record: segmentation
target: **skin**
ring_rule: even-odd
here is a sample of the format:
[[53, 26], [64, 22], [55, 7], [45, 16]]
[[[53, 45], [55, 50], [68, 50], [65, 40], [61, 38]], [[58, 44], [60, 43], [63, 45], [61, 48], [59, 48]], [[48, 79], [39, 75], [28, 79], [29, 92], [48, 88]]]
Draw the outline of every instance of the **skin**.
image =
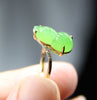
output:
[[[71, 64], [64, 62], [53, 62], [53, 66], [52, 71], [50, 77], [50, 79], [46, 78], [41, 75], [40, 77], [39, 73], [40, 69], [39, 65], [35, 65], [29, 66], [25, 68], [14, 70], [3, 72], [0, 73], [0, 100], [63, 100], [70, 96], [74, 91], [76, 88], [78, 80], [77, 74], [75, 68]], [[74, 99], [74, 98], [71, 100], [85, 100], [85, 99], [77, 97], [77, 98]], [[59, 92], [60, 92], [61, 99], [58, 98]], [[41, 90], [40, 88], [41, 86]]]

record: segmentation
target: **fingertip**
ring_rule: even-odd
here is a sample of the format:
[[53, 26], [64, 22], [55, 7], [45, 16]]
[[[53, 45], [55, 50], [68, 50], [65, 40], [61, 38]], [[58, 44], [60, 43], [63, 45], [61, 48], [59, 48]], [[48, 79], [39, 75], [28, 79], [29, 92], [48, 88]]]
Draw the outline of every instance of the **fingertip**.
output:
[[[35, 76], [31, 76], [26, 78], [21, 82], [22, 83], [18, 86], [20, 86], [18, 89], [17, 97], [16, 97], [17, 99], [14, 99], [15, 100], [19, 99], [17, 100], [59, 100], [57, 97], [57, 89], [54, 83], [50, 80], [46, 78]], [[13, 93], [11, 94], [15, 96], [17, 95], [14, 95]], [[13, 97], [13, 96], [10, 96], [10, 98]], [[9, 100], [13, 100], [13, 99], [8, 99]]]
[[73, 93], [76, 88], [78, 80], [78, 76], [76, 71], [73, 65], [69, 63], [65, 62], [55, 62], [53, 63], [52, 72], [50, 78], [55, 81], [59, 88], [62, 100], [63, 99], [64, 99], [68, 97]]
[[[55, 100], [53, 99], [57, 100], [54, 98], [58, 96], [55, 95], [59, 93], [56, 92], [56, 87], [51, 80], [37, 76], [38, 77], [34, 76], [30, 76], [32, 77], [28, 77], [22, 80], [24, 81], [21, 82], [21, 86], [19, 83], [19, 87], [15, 90], [14, 91], [16, 92], [12, 92], [9, 97], [10, 98], [12, 98], [12, 94], [14, 99], [7, 99], [10, 100], [18, 100], [14, 98], [18, 97], [19, 99], [21, 95], [21, 98], [20, 100], [26, 100], [25, 99], [21, 99], [24, 97], [24, 93], [26, 97], [27, 96], [30, 94], [29, 98], [26, 99], [27, 100], [29, 100], [30, 96], [32, 96], [34, 97], [30, 97], [33, 98], [35, 97], [32, 95], [36, 94], [37, 97], [36, 99], [33, 100], [35, 100], [39, 99], [39, 100]], [[76, 70], [75, 69], [73, 65], [65, 62], [66, 63], [62, 62], [53, 62], [53, 65], [51, 74], [50, 79], [52, 79], [57, 85], [60, 91], [61, 99], [63, 100], [68, 97], [73, 93], [76, 88], [78, 79]], [[28, 73], [31, 70], [30, 67]], [[43, 98], [49, 98], [47, 99], [43, 99]], [[39, 95], [41, 97], [39, 98], [38, 99]], [[23, 69], [23, 73], [24, 75], [24, 71]], [[31, 71], [30, 75], [32, 73]], [[39, 66], [38, 64], [37, 66]], [[24, 86], [23, 84], [24, 82]], [[42, 99], [40, 99], [41, 98], [42, 98]]]

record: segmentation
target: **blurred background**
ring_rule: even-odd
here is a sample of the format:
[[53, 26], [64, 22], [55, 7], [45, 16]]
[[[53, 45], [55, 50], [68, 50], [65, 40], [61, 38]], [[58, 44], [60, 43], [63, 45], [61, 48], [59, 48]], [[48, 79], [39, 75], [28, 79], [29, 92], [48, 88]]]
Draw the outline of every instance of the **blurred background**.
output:
[[71, 53], [61, 57], [52, 53], [52, 57], [53, 61], [64, 61], [72, 63], [75, 67], [78, 73], [79, 77], [79, 81], [78, 86], [75, 92], [72, 96], [75, 96], [79, 94], [84, 94], [87, 98], [88, 100], [92, 100], [96, 98], [96, 94], [95, 90], [97, 90], [97, 84], [96, 80], [97, 74], [97, 67], [96, 63], [97, 59], [97, 37], [96, 28], [97, 18], [96, 20], [97, 14], [97, 10], [96, 6], [97, 4], [96, 0], [0, 0], [0, 72], [5, 71], [7, 70], [20, 68], [39, 63], [40, 59], [41, 47], [33, 38], [33, 35], [32, 30], [34, 25], [38, 25], [49, 26], [53, 28], [57, 31], [63, 31], [73, 35], [74, 41], [74, 45], [73, 49]]

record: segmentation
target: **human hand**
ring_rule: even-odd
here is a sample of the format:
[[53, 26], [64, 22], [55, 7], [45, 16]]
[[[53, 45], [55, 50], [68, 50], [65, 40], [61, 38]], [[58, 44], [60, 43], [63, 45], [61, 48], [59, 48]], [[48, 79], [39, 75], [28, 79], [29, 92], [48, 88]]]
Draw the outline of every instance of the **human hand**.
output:
[[[78, 79], [76, 71], [73, 66], [73, 65], [70, 64], [65, 62], [53, 62], [52, 73], [51, 71], [50, 79], [42, 77], [39, 76], [39, 73], [40, 69], [39, 65], [35, 65], [29, 66], [28, 67], [16, 70], [9, 71], [3, 72], [0, 73], [0, 100], [58, 100], [57, 97], [58, 90], [55, 84], [56, 83], [58, 87], [60, 92], [61, 100], [63, 100], [70, 96], [74, 91], [76, 88]], [[84, 99], [79, 99], [80, 97], [72, 99], [73, 100], [86, 100]], [[51, 81], [52, 80], [54, 81]]]

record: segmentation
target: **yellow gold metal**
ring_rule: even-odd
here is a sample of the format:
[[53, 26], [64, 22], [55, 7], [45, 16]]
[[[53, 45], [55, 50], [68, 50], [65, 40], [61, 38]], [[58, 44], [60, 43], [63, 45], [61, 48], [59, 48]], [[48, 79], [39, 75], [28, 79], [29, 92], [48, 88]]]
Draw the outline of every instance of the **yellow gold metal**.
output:
[[[42, 67], [41, 72], [45, 74], [46, 77], [49, 77], [50, 73], [51, 73], [52, 63], [51, 53], [50, 52], [46, 45], [44, 45], [41, 52], [41, 57], [40, 61], [41, 67], [41, 69]], [[45, 56], [47, 53], [48, 61], [48, 66], [46, 67], [44, 66]]]

